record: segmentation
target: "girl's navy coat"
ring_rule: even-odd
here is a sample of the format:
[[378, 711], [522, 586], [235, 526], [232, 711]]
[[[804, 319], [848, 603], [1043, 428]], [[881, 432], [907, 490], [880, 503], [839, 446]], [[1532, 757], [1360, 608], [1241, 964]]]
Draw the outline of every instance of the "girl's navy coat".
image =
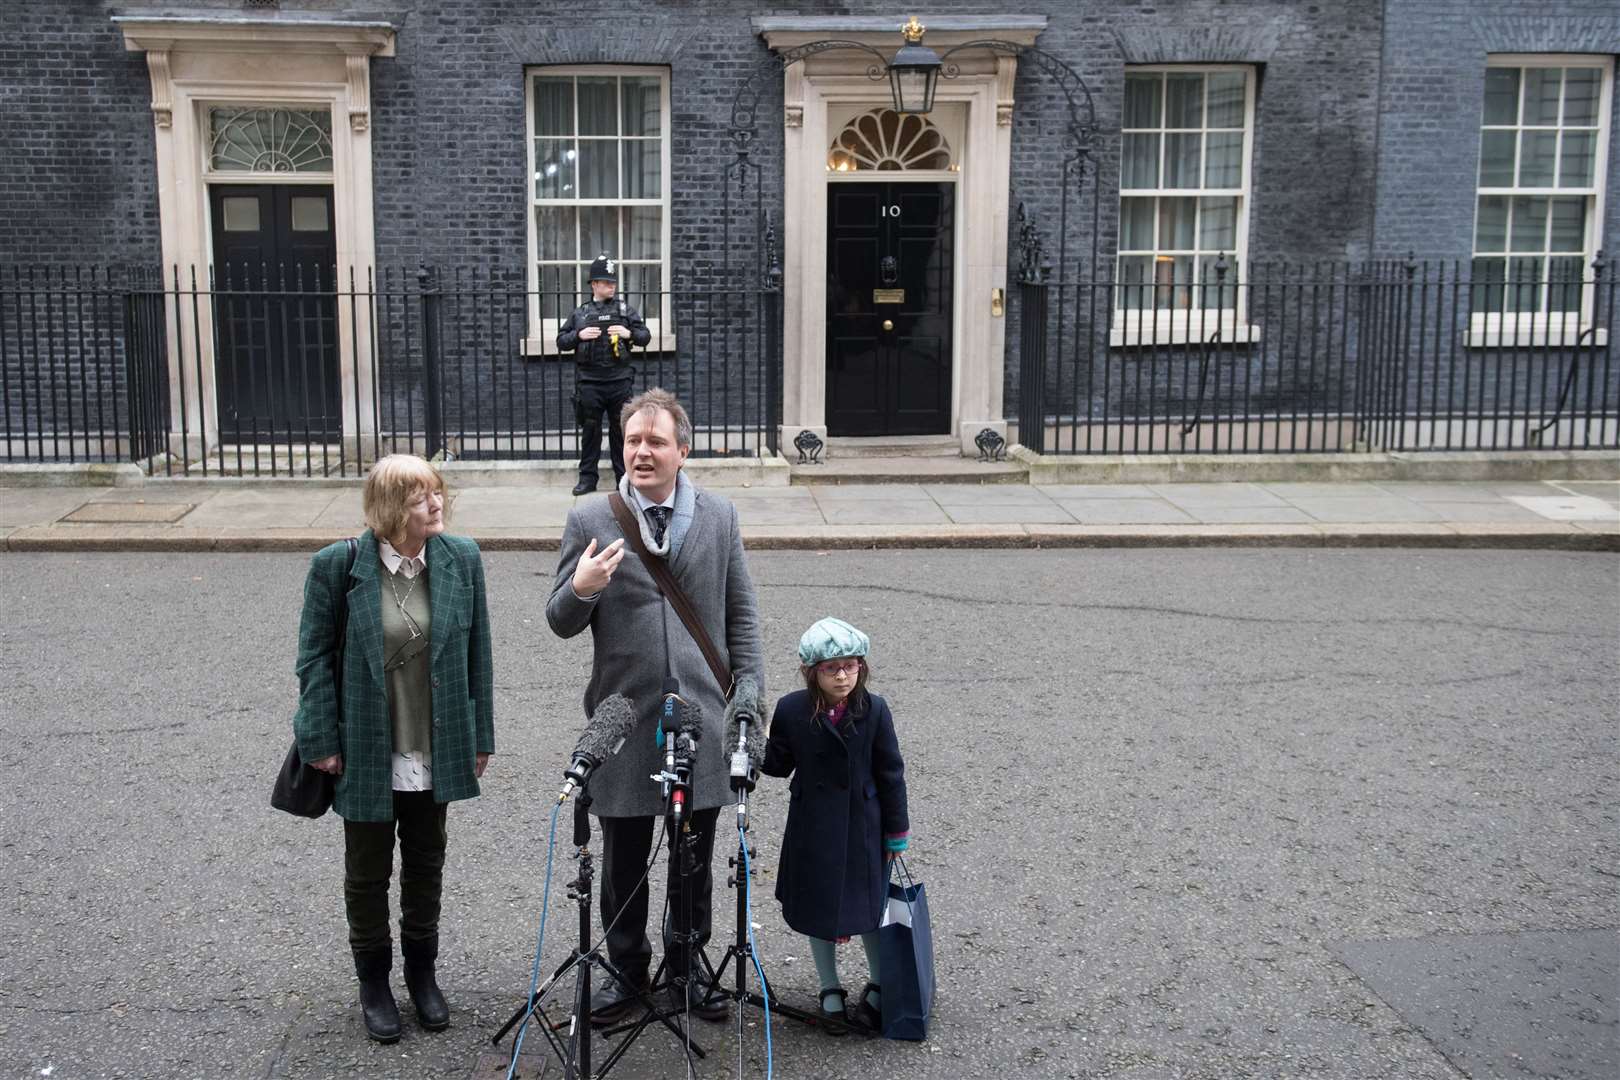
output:
[[869, 693], [860, 715], [854, 702], [845, 725], [847, 740], [829, 730], [824, 719], [816, 716], [811, 692], [802, 689], [784, 696], [776, 705], [762, 771], [771, 776], [790, 777], [790, 802], [776, 889], [788, 926], [801, 933], [828, 940], [868, 932], [878, 928], [886, 896], [883, 837], [909, 833], [904, 769], [889, 708], [881, 697]]

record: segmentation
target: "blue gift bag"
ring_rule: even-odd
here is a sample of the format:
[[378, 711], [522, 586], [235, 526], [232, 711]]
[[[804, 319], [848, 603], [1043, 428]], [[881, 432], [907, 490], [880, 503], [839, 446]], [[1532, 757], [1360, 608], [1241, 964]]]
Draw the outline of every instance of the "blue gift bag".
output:
[[[885, 1038], [916, 1041], [925, 1040], [935, 987], [934, 955], [928, 905], [924, 886], [913, 879], [903, 861], [897, 858], [891, 868], [887, 902], [879, 928], [882, 1033]], [[897, 866], [904, 880], [895, 880], [893, 868]]]

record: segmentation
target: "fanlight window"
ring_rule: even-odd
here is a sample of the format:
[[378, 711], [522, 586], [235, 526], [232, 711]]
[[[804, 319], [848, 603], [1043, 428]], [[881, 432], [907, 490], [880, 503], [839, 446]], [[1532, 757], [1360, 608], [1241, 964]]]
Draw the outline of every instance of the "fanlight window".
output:
[[214, 107], [209, 109], [210, 166], [213, 171], [266, 173], [332, 172], [333, 168], [333, 147], [329, 110], [258, 107]]
[[877, 108], [854, 118], [835, 138], [829, 152], [827, 167], [830, 172], [929, 170], [952, 169], [950, 148], [940, 131], [923, 116], [914, 114], [900, 115], [890, 108]]

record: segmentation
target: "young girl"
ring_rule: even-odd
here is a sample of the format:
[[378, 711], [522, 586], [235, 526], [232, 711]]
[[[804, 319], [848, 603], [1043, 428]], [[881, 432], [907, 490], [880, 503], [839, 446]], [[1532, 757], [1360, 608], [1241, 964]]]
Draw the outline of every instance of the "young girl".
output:
[[[797, 651], [806, 688], [786, 695], [776, 704], [763, 767], [765, 774], [791, 778], [789, 808], [776, 889], [788, 926], [808, 936], [820, 983], [820, 1009], [829, 1034], [843, 1035], [846, 1019], [874, 1029], [880, 1028], [881, 1005], [878, 981], [878, 926], [886, 901], [887, 861], [906, 848], [909, 830], [904, 769], [889, 708], [882, 698], [867, 691], [869, 638], [842, 619], [823, 618], [804, 633]], [[852, 1007], [837, 974], [835, 944], [860, 934], [870, 979]]]

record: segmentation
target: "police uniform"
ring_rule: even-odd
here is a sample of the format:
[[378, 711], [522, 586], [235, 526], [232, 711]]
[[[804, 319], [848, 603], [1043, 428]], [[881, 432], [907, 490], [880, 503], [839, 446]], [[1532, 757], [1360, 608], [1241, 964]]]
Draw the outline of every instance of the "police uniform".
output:
[[[578, 492], [594, 490], [598, 479], [598, 464], [602, 414], [607, 414], [611, 460], [616, 482], [625, 472], [620, 411], [633, 392], [633, 372], [630, 366], [631, 346], [646, 347], [652, 334], [637, 311], [618, 296], [605, 301], [590, 300], [578, 307], [558, 331], [557, 344], [560, 351], [574, 350], [577, 362], [577, 386], [574, 397], [576, 419], [581, 429], [581, 453]], [[617, 282], [616, 261], [603, 254], [591, 264], [590, 279]], [[630, 338], [613, 339], [607, 329], [616, 323], [630, 330]], [[590, 326], [598, 326], [603, 333], [593, 340], [581, 340], [580, 331]]]

